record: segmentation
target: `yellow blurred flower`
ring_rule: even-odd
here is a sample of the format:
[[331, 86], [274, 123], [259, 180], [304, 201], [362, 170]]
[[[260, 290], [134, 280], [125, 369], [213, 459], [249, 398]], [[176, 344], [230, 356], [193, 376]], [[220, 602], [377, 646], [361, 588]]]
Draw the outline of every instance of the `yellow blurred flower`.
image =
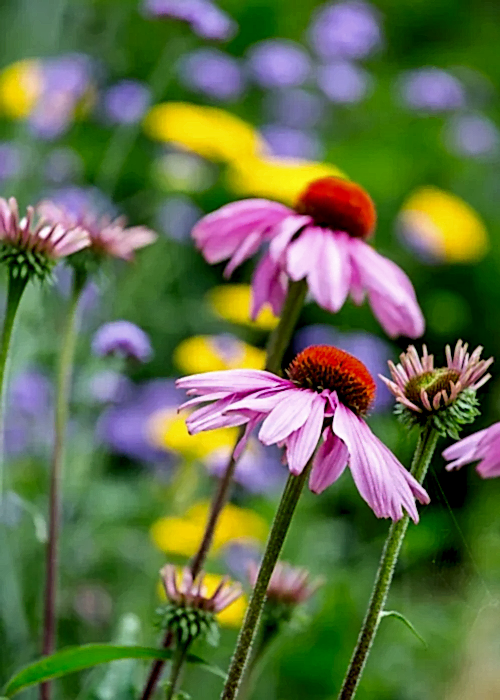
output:
[[[207, 519], [210, 504], [204, 501], [195, 504], [188, 510], [184, 516], [167, 516], [159, 519], [152, 525], [150, 533], [154, 543], [158, 548], [166, 553], [189, 557], [194, 555], [200, 543]], [[241, 508], [232, 504], [227, 504], [221, 512], [215, 531], [212, 550], [216, 552], [228, 543], [235, 540], [252, 540], [265, 541], [268, 529], [268, 525], [262, 517], [250, 509]]]
[[187, 458], [200, 460], [219, 449], [233, 447], [236, 439], [237, 430], [233, 428], [224, 428], [203, 432], [193, 435], [189, 435], [185, 421], [185, 417], [178, 415], [176, 411], [168, 409], [158, 411], [149, 418], [146, 429], [151, 443], [157, 447], [176, 452]]
[[28, 59], [13, 63], [0, 72], [0, 110], [10, 118], [17, 119], [25, 118], [30, 114], [42, 90], [42, 79], [39, 61]]
[[273, 314], [270, 306], [266, 305], [260, 313], [255, 322], [250, 319], [251, 297], [251, 289], [250, 285], [240, 284], [229, 284], [213, 288], [207, 295], [210, 307], [215, 314], [221, 318], [230, 322], [243, 325], [247, 325], [268, 331], [273, 329], [277, 324], [279, 319]]
[[264, 143], [254, 128], [236, 116], [219, 108], [202, 106], [180, 102], [169, 102], [154, 106], [146, 115], [143, 123], [146, 134], [155, 140], [174, 143], [210, 160], [229, 162], [253, 155], [264, 149]]
[[480, 259], [486, 254], [488, 247], [488, 235], [484, 224], [473, 208], [457, 196], [431, 186], [418, 188], [404, 203], [400, 216], [402, 234], [411, 245], [431, 255], [434, 259], [451, 263], [461, 263], [474, 262]]
[[254, 347], [232, 336], [193, 336], [182, 341], [174, 352], [173, 359], [178, 368], [185, 374], [190, 374], [239, 368], [244, 369], [264, 369], [266, 355], [265, 351]]
[[[242, 624], [248, 603], [247, 597], [244, 594], [226, 608], [216, 615], [216, 619], [222, 627], [239, 628]], [[223, 578], [221, 574], [205, 573], [203, 576], [203, 583], [206, 588], [206, 594], [208, 598], [213, 594]], [[162, 600], [166, 600], [166, 595], [164, 587], [160, 581], [158, 587], [158, 595]], [[179, 566], [179, 576], [181, 571]]]
[[241, 158], [232, 163], [227, 174], [227, 182], [230, 189], [239, 196], [250, 196], [266, 198], [294, 206], [299, 196], [311, 181], [327, 176], [346, 177], [343, 173], [333, 165], [322, 163], [305, 161], [287, 158], [256, 157]]

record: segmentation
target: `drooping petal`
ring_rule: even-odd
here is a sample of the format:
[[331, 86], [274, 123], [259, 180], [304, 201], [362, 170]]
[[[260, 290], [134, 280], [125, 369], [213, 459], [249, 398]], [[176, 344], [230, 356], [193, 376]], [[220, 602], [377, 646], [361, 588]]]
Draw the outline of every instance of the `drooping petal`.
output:
[[310, 490], [317, 494], [323, 491], [340, 477], [347, 465], [349, 454], [346, 446], [340, 438], [332, 433], [331, 428], [327, 428], [323, 434], [324, 440], [316, 453], [309, 481], [309, 486]]
[[429, 498], [425, 490], [403, 466], [390, 451], [371, 431], [366, 423], [340, 402], [333, 418], [333, 432], [343, 440], [349, 451], [350, 457], [349, 464], [355, 483], [361, 495], [378, 517], [389, 517], [396, 521], [403, 517], [403, 507], [416, 523], [419, 518], [415, 502], [415, 497], [422, 503], [428, 503]]
[[309, 288], [312, 296], [322, 308], [335, 313], [342, 307], [348, 295], [351, 276], [351, 271], [347, 247], [348, 235], [343, 233], [323, 232], [320, 245], [317, 251], [317, 258], [316, 265], [312, 266], [307, 277]]
[[234, 427], [247, 423], [251, 416], [238, 412], [227, 414], [225, 411], [235, 399], [234, 395], [216, 401], [194, 411], [186, 420], [186, 425], [190, 434], [194, 434], [205, 431], [225, 427]]
[[352, 264], [356, 268], [362, 287], [367, 290], [369, 300], [374, 314], [390, 337], [403, 335], [414, 338], [422, 335], [425, 327], [425, 322], [416, 298], [414, 289], [407, 275], [394, 263], [381, 255], [365, 242], [358, 239], [350, 239], [349, 248]]
[[320, 228], [308, 226], [295, 241], [292, 242], [288, 248], [286, 258], [286, 269], [288, 274], [292, 280], [297, 281], [308, 276], [312, 268], [316, 267], [320, 261], [319, 255], [322, 244], [323, 232]]
[[272, 388], [276, 388], [282, 385], [292, 385], [286, 380], [281, 379], [272, 373], [260, 370], [253, 370], [235, 369], [233, 370], [228, 370], [209, 372], [192, 375], [176, 380], [176, 387], [200, 395], [210, 394], [215, 392], [226, 391], [231, 393], [242, 392], [254, 392], [263, 389]]
[[251, 316], [252, 320], [256, 319], [261, 309], [266, 303], [270, 303], [273, 312], [276, 316], [280, 315], [285, 300], [287, 289], [287, 280], [281, 266], [272, 259], [269, 254], [265, 254], [262, 258], [255, 270], [252, 281], [252, 293]]
[[451, 462], [445, 467], [449, 471], [453, 470], [480, 459], [478, 452], [478, 447], [485, 436], [488, 430], [484, 429], [462, 439], [447, 448], [442, 453], [442, 457]]
[[303, 426], [310, 414], [316, 394], [312, 391], [299, 389], [295, 387], [281, 392], [281, 397], [279, 402], [266, 418], [261, 427], [259, 434], [259, 439], [266, 445], [274, 444], [282, 441], [294, 431]]
[[312, 220], [310, 216], [306, 216], [294, 214], [285, 219], [278, 225], [274, 228], [273, 237], [269, 246], [269, 252], [272, 258], [278, 263], [296, 233], [302, 228], [310, 224]]
[[313, 454], [318, 444], [323, 426], [325, 406], [326, 399], [323, 395], [313, 394], [313, 401], [307, 421], [301, 427], [290, 434], [286, 441], [286, 452], [288, 465], [291, 472], [296, 475], [300, 474]]
[[478, 473], [484, 478], [491, 478], [500, 476], [500, 421], [486, 429], [473, 434], [459, 441], [445, 450], [442, 456], [447, 460], [454, 460], [447, 465], [446, 469], [451, 470], [456, 469], [473, 462], [479, 461], [477, 468]]

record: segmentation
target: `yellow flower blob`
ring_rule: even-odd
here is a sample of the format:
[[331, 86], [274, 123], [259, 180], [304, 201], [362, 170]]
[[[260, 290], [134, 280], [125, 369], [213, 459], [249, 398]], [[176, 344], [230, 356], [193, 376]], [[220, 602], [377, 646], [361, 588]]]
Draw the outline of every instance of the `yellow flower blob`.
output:
[[208, 455], [222, 448], [233, 448], [238, 430], [231, 428], [224, 428], [203, 432], [193, 435], [188, 434], [184, 416], [178, 415], [176, 411], [168, 410], [160, 410], [151, 416], [146, 427], [150, 442], [157, 447], [178, 453], [188, 459], [202, 460]]
[[[221, 627], [237, 628], [241, 627], [248, 603], [247, 596], [243, 595], [215, 616]], [[203, 581], [206, 588], [206, 594], [208, 598], [213, 594], [223, 578], [221, 574], [206, 573], [203, 577]], [[166, 600], [166, 595], [163, 585], [159, 583], [158, 588], [159, 596], [162, 600]]]
[[[209, 511], [209, 502], [200, 502], [193, 505], [184, 516], [167, 516], [159, 519], [152, 525], [150, 533], [154, 544], [161, 550], [169, 554], [190, 557], [195, 554], [202, 538]], [[250, 509], [241, 508], [232, 504], [227, 504], [222, 511], [214, 534], [213, 549], [216, 552], [231, 541], [240, 540], [252, 540], [265, 541], [268, 529], [268, 525], [262, 517]]]
[[189, 374], [232, 369], [263, 369], [265, 364], [265, 351], [254, 347], [236, 338], [228, 337], [227, 339], [214, 336], [194, 336], [181, 342], [174, 352], [173, 359], [178, 368], [185, 374]]
[[411, 244], [430, 253], [432, 257], [443, 262], [456, 263], [476, 262], [484, 256], [488, 249], [488, 235], [484, 224], [473, 208], [457, 196], [431, 186], [418, 188], [404, 203], [400, 216], [403, 234]]
[[263, 142], [254, 128], [238, 117], [219, 108], [202, 106], [180, 102], [169, 102], [154, 106], [146, 115], [143, 124], [145, 132], [149, 137], [162, 142], [170, 142], [187, 149], [209, 160], [231, 162], [254, 155], [264, 148]]
[[240, 284], [228, 284], [213, 288], [208, 294], [207, 298], [212, 311], [219, 317], [232, 323], [254, 327], [267, 331], [272, 330], [277, 324], [279, 319], [273, 314], [270, 306], [266, 305], [261, 311], [255, 322], [250, 319], [251, 297], [251, 289], [250, 285]]
[[239, 196], [244, 197], [251, 196], [265, 198], [278, 201], [291, 206], [295, 205], [299, 196], [307, 186], [313, 180], [328, 176], [346, 177], [339, 169], [330, 164], [285, 158], [248, 157], [232, 162], [227, 174], [227, 182], [229, 189]]
[[13, 63], [0, 72], [0, 110], [10, 118], [15, 119], [22, 119], [28, 116], [34, 107], [42, 89], [42, 80], [39, 61], [26, 59]]

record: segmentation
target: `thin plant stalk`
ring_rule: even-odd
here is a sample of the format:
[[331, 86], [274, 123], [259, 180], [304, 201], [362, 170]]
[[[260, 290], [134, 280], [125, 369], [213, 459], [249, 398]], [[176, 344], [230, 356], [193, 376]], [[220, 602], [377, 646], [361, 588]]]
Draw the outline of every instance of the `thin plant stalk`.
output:
[[168, 687], [167, 691], [166, 700], [171, 700], [175, 697], [176, 691], [180, 681], [184, 663], [189, 647], [189, 643], [187, 644], [179, 645], [175, 652], [172, 664]]
[[0, 342], [0, 508], [3, 497], [4, 487], [4, 431], [6, 378], [8, 367], [9, 355], [14, 324], [21, 298], [28, 282], [28, 277], [22, 277], [15, 275], [10, 269], [8, 279], [7, 297], [5, 314]]
[[[406, 513], [402, 518], [391, 525], [384, 547], [368, 607], [348, 669], [339, 695], [338, 700], [349, 700], [354, 697], [381, 620], [401, 548], [409, 522], [409, 517]], [[419, 483], [423, 483], [436, 447], [439, 435], [430, 423], [420, 434], [412, 463], [411, 472]]]
[[[42, 654], [49, 655], [55, 651], [57, 618], [57, 591], [61, 502], [61, 487], [66, 437], [66, 430], [69, 411], [69, 402], [79, 318], [78, 313], [79, 303], [86, 280], [86, 275], [82, 272], [74, 270], [73, 287], [68, 310], [59, 359], [56, 389], [54, 446], [50, 477], [49, 493], [48, 538], [46, 552], [46, 575], [44, 599]], [[45, 683], [40, 686], [40, 700], [49, 700], [51, 695], [51, 684]]]
[[285, 488], [275, 516], [257, 578], [238, 639], [229, 670], [225, 686], [221, 696], [221, 700], [233, 700], [237, 696], [240, 686], [250, 655], [265, 602], [269, 582], [282, 549], [296, 507], [312, 464], [312, 459], [300, 475], [290, 475]]
[[[289, 345], [307, 293], [307, 286], [305, 280], [290, 283], [282, 314], [278, 324], [271, 335], [267, 348], [265, 369], [279, 375], [284, 355]], [[239, 430], [236, 442], [224, 472], [219, 480], [217, 488], [212, 500], [206, 526], [199, 547], [191, 562], [191, 572], [194, 578], [200, 572], [209, 553], [218, 519], [221, 512], [228, 500], [230, 493], [237, 461], [235, 457], [236, 447], [244, 432], [244, 427]], [[140, 700], [149, 700], [152, 696], [160, 676], [164, 661], [157, 660], [152, 665]], [[167, 633], [162, 644], [166, 648], [171, 642]]]

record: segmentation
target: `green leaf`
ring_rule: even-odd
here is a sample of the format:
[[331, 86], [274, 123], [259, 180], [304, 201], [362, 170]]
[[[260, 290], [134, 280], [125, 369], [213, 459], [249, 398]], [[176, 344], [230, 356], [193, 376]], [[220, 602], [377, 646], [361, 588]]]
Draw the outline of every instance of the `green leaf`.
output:
[[397, 611], [383, 611], [380, 615], [381, 619], [385, 617], [393, 617], [399, 620], [404, 623], [426, 648], [428, 646], [426, 642], [423, 638], [417, 631], [413, 624], [401, 613]]
[[[77, 647], [71, 647], [39, 660], [23, 668], [9, 681], [3, 691], [4, 695], [9, 698], [28, 687], [100, 664], [122, 659], [171, 659], [173, 654], [172, 650], [138, 646], [119, 646], [108, 644], [89, 644]], [[199, 664], [209, 672], [225, 680], [226, 676], [225, 672], [197, 656], [189, 654], [186, 663]]]

